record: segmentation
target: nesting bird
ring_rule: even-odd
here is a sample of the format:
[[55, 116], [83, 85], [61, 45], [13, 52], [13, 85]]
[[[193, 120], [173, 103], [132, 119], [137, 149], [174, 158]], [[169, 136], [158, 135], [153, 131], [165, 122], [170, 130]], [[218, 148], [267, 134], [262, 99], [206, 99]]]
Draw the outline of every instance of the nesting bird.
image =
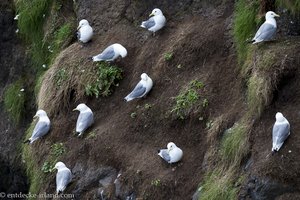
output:
[[139, 98], [143, 97], [152, 89], [153, 83], [152, 79], [145, 73], [142, 73], [141, 75], [141, 79], [137, 85], [135, 87], [131, 93], [129, 94], [124, 98], [127, 102], [137, 98]]
[[120, 44], [116, 43], [109, 46], [101, 53], [97, 55], [92, 57], [92, 59], [94, 62], [99, 61], [113, 61], [119, 57], [120, 55], [123, 58], [127, 56], [127, 51], [125, 47]]
[[164, 27], [166, 23], [166, 19], [161, 10], [157, 8], [155, 8], [149, 16], [152, 17], [147, 20], [148, 21], [143, 21], [141, 25], [141, 27], [145, 28], [154, 33]]
[[183, 151], [172, 142], [169, 142], [167, 145], [167, 149], [162, 149], [158, 151], [158, 155], [166, 161], [166, 162], [171, 163], [175, 163], [181, 160], [181, 159], [183, 155]]
[[71, 182], [72, 178], [72, 174], [69, 168], [67, 168], [65, 164], [62, 162], [57, 162], [54, 168], [58, 170], [56, 176], [56, 193], [58, 194], [64, 191], [68, 184]]
[[256, 33], [253, 39], [252, 40], [253, 44], [265, 41], [271, 40], [274, 35], [275, 35], [277, 28], [277, 24], [275, 18], [280, 16], [276, 14], [276, 13], [272, 11], [268, 11], [265, 16], [266, 20], [260, 27]]
[[93, 114], [92, 110], [86, 105], [87, 104], [81, 103], [74, 109], [72, 110], [74, 111], [76, 110], [80, 112], [80, 113], [77, 120], [76, 127], [76, 132], [80, 134], [77, 136], [81, 136], [85, 130], [91, 126], [93, 124], [94, 120]]
[[36, 140], [42, 137], [48, 133], [50, 129], [50, 121], [48, 117], [46, 112], [43, 110], [38, 110], [33, 118], [37, 118], [38, 117], [39, 119], [32, 133], [32, 135], [28, 140], [24, 141], [24, 143], [28, 143], [27, 142], [31, 144], [32, 143]]
[[278, 112], [277, 111], [275, 118], [276, 116], [276, 121], [273, 127], [272, 134], [272, 139], [273, 143], [272, 148], [272, 152], [277, 152], [282, 146], [284, 142], [290, 134], [290, 125], [288, 121], [283, 115], [282, 113]]
[[79, 25], [77, 29], [77, 36], [78, 40], [82, 42], [82, 43], [86, 43], [88, 42], [92, 39], [93, 33], [93, 28], [90, 26], [88, 21], [84, 19], [82, 19], [79, 23]]

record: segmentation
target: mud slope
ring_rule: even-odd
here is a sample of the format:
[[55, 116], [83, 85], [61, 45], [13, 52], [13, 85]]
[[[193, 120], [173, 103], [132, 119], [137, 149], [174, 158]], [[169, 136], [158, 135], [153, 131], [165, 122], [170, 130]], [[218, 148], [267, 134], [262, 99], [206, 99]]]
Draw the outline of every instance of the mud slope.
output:
[[[100, 198], [102, 184], [98, 181], [104, 178], [115, 179], [118, 172], [122, 174], [118, 180], [121, 184], [121, 188], [117, 188], [117, 196], [122, 199], [130, 195], [147, 199], [190, 199], [197, 188], [203, 174], [203, 158], [206, 151], [207, 132], [206, 123], [222, 115], [226, 117], [226, 123], [224, 128], [229, 127], [238, 119], [244, 109], [238, 69], [231, 34], [233, 2], [229, 1], [211, 3], [187, 1], [181, 1], [177, 3], [166, 1], [157, 4], [152, 1], [135, 2], [127, 5], [122, 1], [96, 1], [78, 1], [77, 9], [78, 19], [87, 18], [95, 28], [96, 34], [92, 42], [81, 48], [79, 44], [74, 44], [67, 48], [57, 62], [62, 66], [72, 61], [73, 56], [85, 60], [89, 57], [100, 52], [107, 45], [117, 42], [123, 44], [129, 52], [128, 57], [115, 63], [124, 70], [124, 78], [111, 96], [97, 99], [77, 96], [76, 90], [68, 106], [64, 107], [51, 116], [53, 123], [51, 134], [44, 139], [37, 142], [32, 147], [42, 165], [49, 152], [50, 145], [57, 142], [63, 142], [68, 152], [61, 158], [72, 170], [75, 175], [74, 181], [65, 193], [75, 193], [77, 199]], [[179, 120], [168, 114], [175, 102], [174, 97], [193, 80], [201, 80], [205, 85], [204, 90], [200, 95], [208, 99], [209, 104], [203, 113], [192, 112], [187, 120]], [[80, 102], [86, 102], [95, 112], [95, 124], [91, 129], [97, 136], [92, 138], [78, 138], [73, 135], [77, 114], [70, 111]], [[142, 72], [146, 72], [154, 81], [154, 88], [146, 98], [126, 103], [122, 100], [135, 85]], [[160, 7], [164, 12], [168, 20], [167, 26], [155, 36], [138, 26], [141, 21], [147, 18], [151, 10], [156, 7]], [[174, 142], [184, 150], [184, 157], [181, 163], [173, 165], [166, 164], [156, 155], [157, 149], [165, 146], [170, 141]], [[51, 174], [48, 182], [43, 184], [41, 191], [51, 192], [55, 191], [55, 174]], [[106, 195], [113, 200], [114, 184], [110, 184], [105, 190]], [[173, 59], [167, 62], [163, 54], [173, 52]], [[92, 63], [86, 60], [86, 65], [80, 67], [91, 67]], [[130, 116], [133, 112], [137, 113], [135, 119]], [[45, 76], [54, 72], [50, 69]], [[145, 108], [146, 104], [151, 105], [150, 109]]]

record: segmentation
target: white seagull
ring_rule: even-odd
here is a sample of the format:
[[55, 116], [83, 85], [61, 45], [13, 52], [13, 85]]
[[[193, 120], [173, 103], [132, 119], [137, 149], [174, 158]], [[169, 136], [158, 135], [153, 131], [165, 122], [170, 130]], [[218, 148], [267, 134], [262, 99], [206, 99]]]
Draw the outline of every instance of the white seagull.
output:
[[79, 25], [77, 29], [77, 36], [78, 40], [82, 42], [82, 43], [86, 43], [88, 42], [92, 39], [93, 33], [93, 28], [90, 26], [88, 21], [84, 19], [82, 19], [79, 23]]
[[153, 83], [152, 79], [145, 73], [142, 73], [141, 75], [141, 79], [137, 85], [135, 87], [131, 93], [129, 94], [124, 98], [127, 102], [132, 100], [136, 98], [140, 98], [143, 97], [152, 89]]
[[145, 28], [154, 33], [164, 27], [166, 23], [166, 19], [161, 10], [157, 8], [155, 8], [149, 16], [153, 16], [151, 18], [146, 21], [143, 21], [141, 25], [141, 27]]
[[109, 46], [101, 53], [97, 55], [92, 57], [92, 59], [94, 62], [99, 61], [113, 61], [120, 56], [123, 58], [127, 56], [127, 51], [125, 47], [120, 44], [116, 43]]
[[266, 20], [260, 27], [256, 33], [253, 39], [252, 40], [253, 43], [251, 44], [255, 44], [261, 42], [270, 40], [275, 35], [277, 27], [277, 23], [276, 22], [275, 17], [280, 17], [276, 13], [272, 11], [268, 11], [265, 16]]
[[183, 155], [183, 151], [172, 142], [169, 142], [167, 145], [167, 149], [162, 149], [158, 151], [158, 155], [166, 161], [166, 162], [171, 163], [175, 163], [181, 160], [181, 159]]
[[93, 114], [92, 110], [85, 104], [84, 103], [80, 103], [75, 109], [72, 110], [74, 111], [76, 110], [80, 112], [80, 113], [77, 120], [76, 127], [76, 132], [80, 134], [77, 136], [81, 136], [85, 130], [91, 126], [92, 125], [94, 121]]
[[277, 111], [275, 118], [276, 116], [276, 121], [273, 127], [272, 134], [273, 145], [272, 146], [272, 152], [276, 152], [280, 149], [284, 142], [290, 134], [290, 125], [288, 121], [283, 115], [282, 113], [278, 112]]
[[56, 176], [56, 193], [58, 194], [64, 191], [67, 185], [71, 182], [72, 178], [72, 174], [69, 168], [67, 168], [65, 164], [62, 162], [57, 162], [54, 168], [58, 170]]
[[33, 129], [32, 135], [28, 140], [24, 141], [24, 143], [28, 143], [27, 142], [31, 144], [36, 140], [42, 137], [48, 133], [50, 129], [50, 121], [45, 111], [43, 110], [38, 110], [33, 118], [39, 118], [39, 120], [35, 126], [34, 131]]

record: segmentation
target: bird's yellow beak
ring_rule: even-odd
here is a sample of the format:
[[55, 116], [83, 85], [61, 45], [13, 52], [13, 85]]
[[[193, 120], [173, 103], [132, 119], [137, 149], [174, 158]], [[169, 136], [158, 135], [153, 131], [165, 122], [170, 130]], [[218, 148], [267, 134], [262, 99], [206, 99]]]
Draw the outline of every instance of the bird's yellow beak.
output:
[[275, 17], [280, 17], [280, 15], [276, 14], [275, 13]]
[[71, 111], [76, 111], [78, 109], [76, 108]]
[[149, 17], [154, 16], [154, 13], [151, 13], [149, 16]]
[[37, 115], [33, 116], [33, 119], [36, 119], [37, 117]]
[[81, 27], [81, 26], [80, 24], [77, 28], [78, 31]]

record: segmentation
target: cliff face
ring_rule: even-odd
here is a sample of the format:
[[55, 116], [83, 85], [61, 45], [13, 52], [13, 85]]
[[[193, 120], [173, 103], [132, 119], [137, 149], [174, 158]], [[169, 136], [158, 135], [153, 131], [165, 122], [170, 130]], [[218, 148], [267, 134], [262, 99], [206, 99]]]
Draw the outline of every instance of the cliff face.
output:
[[[55, 173], [48, 170], [57, 160], [62, 161], [71, 169], [74, 176], [72, 183], [66, 189], [65, 193], [73, 193], [76, 199], [191, 199], [200, 184], [205, 185], [212, 173], [223, 167], [214, 182], [232, 177], [228, 184], [240, 199], [251, 199], [296, 198], [300, 182], [297, 160], [298, 144], [300, 137], [293, 133], [298, 130], [297, 122], [299, 117], [295, 110], [299, 107], [297, 100], [299, 91], [297, 87], [299, 78], [297, 66], [299, 66], [298, 49], [299, 45], [297, 37], [287, 38], [286, 33], [295, 28], [285, 27], [278, 36], [277, 41], [252, 47], [252, 53], [245, 61], [247, 68], [242, 70], [237, 60], [237, 54], [233, 37], [234, 1], [121, 1], [77, 0], [74, 4], [57, 1], [45, 18], [44, 33], [57, 35], [58, 31], [51, 32], [53, 11], [58, 10], [63, 14], [57, 16], [65, 20], [75, 14], [78, 22], [83, 18], [88, 20], [93, 27], [95, 34], [92, 41], [83, 46], [71, 39], [59, 45], [65, 47], [51, 64], [46, 72], [42, 75], [40, 91], [37, 97], [37, 107], [46, 111], [49, 115], [52, 125], [50, 133], [30, 146], [23, 146], [22, 158], [30, 175], [30, 191], [55, 193]], [[6, 86], [24, 74], [30, 74], [26, 69], [27, 62], [24, 51], [15, 35], [14, 15], [10, 4], [6, 4], [6, 11], [1, 13], [3, 37], [1, 44], [1, 82], [0, 95]], [[87, 84], [94, 84], [99, 67], [88, 58], [101, 52], [104, 48], [113, 43], [120, 43], [128, 49], [128, 56], [113, 63], [121, 69], [123, 78], [114, 89], [110, 89], [111, 95], [96, 98], [87, 95]], [[6, 139], [0, 141], [1, 154], [6, 166], [19, 166], [17, 143], [24, 140], [26, 119], [19, 127], [14, 126], [3, 111], [0, 116], [1, 137]], [[277, 155], [270, 157], [271, 141], [271, 128], [274, 122], [274, 116], [277, 111], [282, 111], [290, 120], [293, 130], [291, 137]], [[237, 148], [244, 151], [241, 157], [232, 161], [223, 154], [224, 141], [235, 125], [246, 121], [245, 143], [238, 143]], [[80, 139], [73, 135], [78, 114], [71, 112], [78, 104], [84, 102], [94, 111], [95, 123]], [[123, 100], [139, 80], [142, 72], [147, 73], [154, 81], [153, 90], [145, 98], [126, 103]], [[167, 26], [154, 35], [138, 26], [157, 7], [162, 10], [167, 19]], [[184, 157], [180, 163], [168, 165], [157, 156], [157, 150], [164, 147], [171, 141], [184, 150]], [[252, 80], [256, 80], [254, 94], [254, 105], [250, 100]], [[201, 192], [204, 198], [208, 189], [204, 187], [193, 196], [195, 200]], [[178, 103], [185, 96], [188, 107]], [[31, 111], [30, 116], [36, 109], [27, 108]], [[234, 168], [233, 174], [228, 174]]]
[[0, 190], [8, 193], [19, 192], [28, 192], [27, 182], [24, 171], [21, 168], [20, 150], [18, 149], [19, 143], [22, 139], [25, 130], [24, 123], [17, 127], [9, 118], [8, 115], [4, 110], [3, 100], [5, 88], [20, 77], [23, 76], [26, 69], [26, 59], [24, 47], [22, 45], [15, 32], [17, 28], [15, 21], [13, 19], [15, 15], [13, 8], [13, 2], [9, 1], [1, 1], [0, 6], [1, 10], [0, 15], [0, 30], [1, 34], [0, 39], [0, 67], [1, 71], [0, 76], [0, 97], [1, 101], [0, 106], [1, 110], [0, 115], [0, 138], [1, 136], [0, 145], [0, 169], [1, 167], [0, 176]]

